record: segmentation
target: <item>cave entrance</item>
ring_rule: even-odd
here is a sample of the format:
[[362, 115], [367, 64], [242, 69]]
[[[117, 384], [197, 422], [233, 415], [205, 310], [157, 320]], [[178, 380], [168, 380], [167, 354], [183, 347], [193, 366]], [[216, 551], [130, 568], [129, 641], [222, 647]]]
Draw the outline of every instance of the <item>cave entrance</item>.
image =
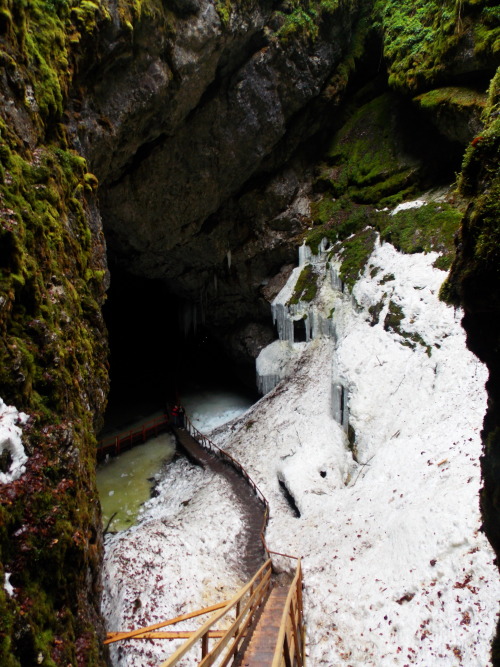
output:
[[133, 424], [164, 410], [166, 404], [181, 400], [190, 414], [200, 411], [200, 401], [212, 416], [214, 412], [226, 413], [243, 406], [248, 407], [258, 398], [256, 391], [249, 390], [239, 379], [235, 367], [220, 344], [205, 326], [199, 309], [174, 295], [162, 281], [134, 276], [116, 267], [111, 269], [111, 284], [103, 311], [109, 334], [110, 354], [110, 392], [104, 427], [101, 436], [128, 428]]
[[306, 342], [307, 338], [305, 321], [302, 317], [301, 319], [293, 321], [294, 335], [294, 342]]

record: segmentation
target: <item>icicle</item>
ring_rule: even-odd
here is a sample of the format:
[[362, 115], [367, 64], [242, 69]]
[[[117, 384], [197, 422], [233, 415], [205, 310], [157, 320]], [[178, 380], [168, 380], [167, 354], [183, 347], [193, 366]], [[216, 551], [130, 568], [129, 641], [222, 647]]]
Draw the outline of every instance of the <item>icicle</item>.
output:
[[184, 302], [181, 308], [180, 316], [181, 328], [184, 336], [187, 337], [190, 333], [196, 334], [200, 321], [203, 322], [204, 312], [202, 305], [191, 302]]
[[338, 382], [332, 385], [332, 416], [343, 429], [346, 433], [348, 429], [349, 414], [348, 411], [348, 393], [345, 386]]
[[306, 336], [306, 342], [309, 342], [311, 339], [311, 317], [307, 314], [304, 319], [305, 328]]
[[339, 271], [340, 265], [332, 264], [330, 269], [331, 273], [331, 283], [333, 288], [340, 292], [344, 292], [344, 285], [339, 275]]
[[231, 266], [231, 261], [232, 259], [231, 250], [229, 250], [228, 249], [226, 257], [227, 256], [228, 267], [230, 270]]
[[257, 381], [258, 391], [263, 395], [265, 395], [271, 391], [279, 383], [281, 379], [279, 375], [270, 374], [263, 376], [257, 375]]
[[288, 311], [288, 307], [284, 304], [280, 303], [273, 303], [272, 307], [273, 321], [277, 326], [279, 339], [284, 341], [293, 342], [294, 336], [293, 322]]
[[308, 263], [311, 255], [311, 251], [310, 247], [305, 244], [305, 242], [303, 242], [303, 243], [299, 248], [299, 267], [303, 267], [306, 263]]

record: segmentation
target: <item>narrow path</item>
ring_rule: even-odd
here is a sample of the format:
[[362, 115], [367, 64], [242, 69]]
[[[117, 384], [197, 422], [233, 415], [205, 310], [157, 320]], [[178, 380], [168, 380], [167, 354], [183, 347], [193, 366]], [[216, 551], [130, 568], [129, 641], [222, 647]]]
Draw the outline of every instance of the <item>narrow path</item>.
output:
[[249, 641], [243, 645], [240, 653], [244, 653], [241, 657], [237, 657], [233, 663], [233, 667], [271, 667], [276, 649], [284, 609], [289, 589], [286, 587], [274, 587], [271, 591], [260, 616], [253, 630], [250, 634]]
[[224, 462], [220, 458], [201, 447], [188, 431], [180, 428], [172, 428], [178, 443], [190, 459], [215, 473], [224, 477], [230, 484], [234, 494], [234, 500], [239, 506], [245, 525], [245, 529], [238, 537], [241, 542], [243, 555], [240, 562], [242, 577], [249, 580], [265, 561], [265, 554], [260, 535], [262, 528], [265, 508], [262, 502], [258, 499], [245, 479], [230, 465]]

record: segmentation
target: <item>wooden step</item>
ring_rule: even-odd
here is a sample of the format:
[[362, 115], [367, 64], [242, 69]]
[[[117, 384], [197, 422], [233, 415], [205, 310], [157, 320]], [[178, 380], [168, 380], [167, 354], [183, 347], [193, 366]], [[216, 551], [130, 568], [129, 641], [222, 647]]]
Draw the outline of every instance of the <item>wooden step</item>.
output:
[[271, 592], [255, 628], [244, 655], [239, 664], [243, 667], [271, 667], [276, 647], [282, 617], [288, 593], [288, 588], [282, 587], [275, 587]]

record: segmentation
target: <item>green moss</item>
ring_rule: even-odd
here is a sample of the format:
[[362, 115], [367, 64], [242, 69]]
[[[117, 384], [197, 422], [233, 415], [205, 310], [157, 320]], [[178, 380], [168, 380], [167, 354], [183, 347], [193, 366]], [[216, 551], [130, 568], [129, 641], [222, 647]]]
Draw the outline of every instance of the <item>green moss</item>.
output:
[[215, 0], [215, 6], [220, 18], [223, 25], [226, 26], [229, 24], [231, 14], [232, 6], [232, 0]]
[[298, 0], [293, 0], [289, 4], [291, 11], [281, 14], [283, 18], [282, 23], [277, 32], [277, 37], [281, 40], [286, 42], [290, 37], [299, 35], [309, 39], [315, 39], [319, 33], [318, 18], [318, 12], [314, 2], [307, 2], [303, 3]]
[[330, 21], [337, 14], [341, 11], [345, 13], [357, 7], [357, 0], [287, 0], [282, 4], [283, 8], [276, 12], [275, 19], [280, 24], [274, 36], [285, 44], [292, 38], [314, 41], [320, 34], [322, 26]]
[[97, 2], [89, 0], [80, 0], [72, 9], [72, 18], [77, 26], [85, 33], [92, 33], [96, 28], [99, 22], [104, 18], [109, 19], [109, 15], [107, 11], [104, 7], [101, 2]]
[[358, 233], [346, 240], [337, 244], [332, 251], [332, 255], [339, 255], [341, 258], [341, 264], [339, 274], [341, 280], [351, 290], [363, 271], [369, 258], [373, 251], [375, 245], [376, 235], [375, 231], [370, 228]]
[[477, 91], [470, 88], [449, 86], [432, 90], [422, 94], [414, 98], [423, 109], [432, 109], [438, 106], [457, 107], [477, 107], [482, 109], [486, 106], [487, 96], [483, 93]]
[[408, 209], [400, 211], [392, 216], [380, 216], [377, 220], [382, 239], [390, 242], [402, 252], [411, 253], [436, 251], [442, 254], [437, 268], [445, 268], [449, 266], [454, 256], [454, 239], [464, 213], [452, 207], [448, 204], [432, 202], [418, 208]]
[[303, 269], [300, 274], [295, 286], [293, 295], [290, 298], [287, 305], [291, 305], [299, 303], [300, 301], [311, 302], [316, 295], [318, 287], [317, 280], [318, 282], [318, 277], [313, 268], [312, 265], [308, 264]]
[[396, 280], [394, 274], [390, 273], [392, 274], [385, 274], [382, 279], [382, 280], [379, 281], [379, 284], [384, 285], [388, 282]]
[[443, 77], [451, 60], [459, 48], [470, 48], [470, 41], [474, 44], [474, 51], [479, 58], [494, 58], [500, 49], [497, 3], [492, 0], [474, 0], [466, 1], [447, 0], [443, 2], [436, 0], [420, 0], [410, 3], [402, 3], [397, 0], [375, 0], [375, 19], [383, 39], [384, 47], [384, 55], [388, 63], [390, 86], [407, 91], [415, 91], [431, 87]]
[[[425, 349], [427, 355], [430, 357], [432, 352], [431, 346], [427, 344], [421, 335], [415, 332], [408, 332], [403, 329], [401, 325], [405, 317], [403, 309], [397, 304], [390, 299], [388, 311], [384, 320], [384, 330], [388, 331], [392, 331], [400, 335], [404, 339], [401, 341], [401, 345], [415, 349], [418, 344]], [[378, 322], [378, 316], [381, 310], [377, 310], [376, 315], [376, 321], [372, 321], [372, 325]], [[372, 319], [373, 317], [375, 313], [372, 313]]]
[[401, 323], [404, 318], [404, 312], [401, 306], [400, 306], [391, 300], [390, 299], [388, 311], [384, 320], [384, 330], [389, 331], [393, 331], [399, 333], [401, 332]]
[[336, 200], [332, 200], [326, 195], [318, 202], [314, 202], [311, 208], [311, 214], [316, 227], [307, 234], [305, 238], [306, 243], [310, 246], [313, 253], [317, 255], [322, 238], [326, 238], [332, 243], [345, 239], [351, 235], [361, 231], [368, 226], [373, 226], [378, 215], [376, 211], [371, 207], [356, 204], [346, 197]]
[[315, 184], [317, 189], [326, 192], [313, 208], [313, 216], [323, 222], [330, 213], [327, 195], [334, 198], [348, 197], [352, 200], [367, 204], [379, 204], [384, 198], [397, 196], [401, 192], [408, 194], [415, 186], [418, 180], [419, 163], [403, 150], [403, 129], [400, 124], [401, 112], [401, 100], [389, 92], [379, 96], [357, 109], [333, 139], [326, 153], [326, 160], [320, 168], [320, 172]]
[[[98, 639], [92, 629], [83, 626], [91, 604], [87, 576], [97, 574], [99, 550], [88, 545], [92, 524], [98, 525], [92, 504], [95, 493], [92, 480], [94, 464], [93, 414], [103, 406], [89, 405], [89, 398], [106, 389], [106, 343], [98, 305], [104, 297], [101, 270], [93, 265], [95, 239], [87, 222], [87, 196], [93, 196], [94, 182], [88, 175], [85, 160], [67, 148], [65, 133], [53, 122], [62, 113], [69, 77], [66, 34], [61, 32], [69, 17], [66, 6], [34, 1], [28, 5], [16, 5], [16, 39], [13, 43], [18, 80], [33, 86], [36, 105], [30, 94], [29, 111], [38, 138], [36, 150], [31, 151], [15, 136], [13, 127], [0, 118], [0, 153], [2, 164], [0, 184], [0, 296], [3, 314], [0, 323], [0, 380], [2, 398], [31, 415], [30, 427], [24, 431], [24, 443], [29, 455], [26, 473], [13, 485], [1, 485], [0, 504], [7, 502], [9, 511], [1, 514], [0, 557], [16, 583], [16, 600], [1, 597], [0, 664], [17, 665], [20, 651], [25, 664], [37, 664], [40, 653], [44, 664], [101, 664]], [[56, 490], [64, 477], [76, 480], [74, 497]], [[58, 613], [62, 606], [68, 606], [67, 623], [61, 623]], [[84, 637], [80, 658], [76, 656], [75, 641]], [[79, 532], [86, 537], [76, 549], [73, 536]], [[94, 303], [91, 313], [82, 307], [82, 302]], [[57, 506], [60, 517], [50, 514]]]
[[379, 321], [381, 312], [384, 306], [384, 301], [383, 299], [376, 304], [371, 305], [368, 309], [370, 316], [370, 325], [375, 326]]

